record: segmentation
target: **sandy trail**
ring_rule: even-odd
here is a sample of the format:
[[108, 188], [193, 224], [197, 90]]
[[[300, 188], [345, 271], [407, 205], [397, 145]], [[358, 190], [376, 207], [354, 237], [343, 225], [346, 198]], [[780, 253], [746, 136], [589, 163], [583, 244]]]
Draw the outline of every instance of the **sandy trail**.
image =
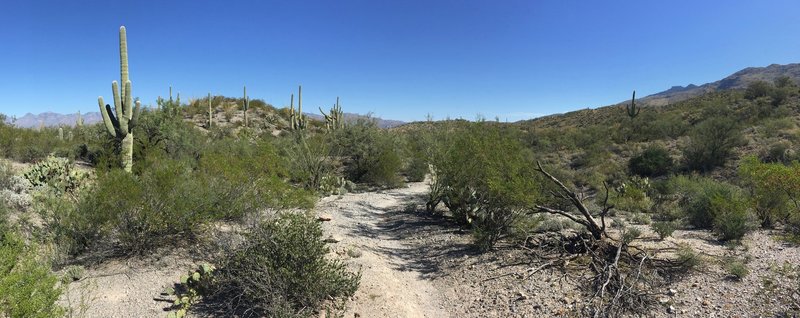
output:
[[352, 268], [361, 270], [362, 276], [361, 284], [352, 302], [348, 303], [348, 309], [344, 317], [450, 317], [439, 298], [439, 292], [425, 275], [429, 269], [420, 265], [422, 260], [415, 259], [416, 247], [393, 234], [407, 224], [397, 222], [388, 216], [420, 202], [427, 191], [427, 186], [423, 183], [412, 183], [407, 187], [379, 192], [371, 192], [328, 197], [321, 200], [316, 209], [318, 213], [332, 216], [332, 221], [323, 224], [326, 235], [331, 235], [340, 240], [331, 248], [341, 254], [352, 256], [347, 262]]

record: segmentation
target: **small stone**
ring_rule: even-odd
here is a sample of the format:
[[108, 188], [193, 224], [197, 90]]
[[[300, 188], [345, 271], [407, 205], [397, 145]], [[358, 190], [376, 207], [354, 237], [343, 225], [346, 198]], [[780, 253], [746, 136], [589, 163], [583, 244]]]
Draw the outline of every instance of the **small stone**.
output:
[[533, 305], [533, 309], [534, 309], [538, 310], [542, 308], [541, 304], [535, 304]]
[[658, 301], [663, 305], [664, 305], [670, 302], [670, 298], [668, 297], [662, 297], [661, 299], [660, 297]]
[[675, 310], [674, 306], [670, 305], [667, 309], [667, 313], [668, 313], [672, 314], [676, 312], [676, 308]]
[[328, 243], [337, 243], [341, 241], [340, 239], [333, 236], [329, 236], [329, 237], [323, 240], [323, 242]]
[[358, 318], [362, 316], [358, 313], [354, 313], [354, 318]]
[[703, 300], [702, 305], [705, 306], [709, 306], [710, 304], [711, 303], [707, 300]]
[[696, 282], [695, 282], [690, 286], [695, 287], [699, 287], [699, 284]]
[[677, 294], [677, 290], [673, 289], [669, 289], [667, 294], [670, 296], [675, 296]]
[[518, 295], [517, 299], [518, 301], [521, 300], [527, 300], [529, 298], [528, 295], [527, 295], [523, 292], [519, 292], [517, 293]]
[[323, 222], [331, 221], [332, 220], [332, 216], [325, 214], [318, 216], [318, 221]]

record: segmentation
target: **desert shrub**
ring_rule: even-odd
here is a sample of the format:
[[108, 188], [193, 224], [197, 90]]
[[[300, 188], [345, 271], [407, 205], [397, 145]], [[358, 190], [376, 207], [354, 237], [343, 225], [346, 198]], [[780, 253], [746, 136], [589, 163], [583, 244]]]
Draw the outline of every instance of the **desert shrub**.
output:
[[428, 160], [433, 144], [433, 138], [431, 132], [426, 131], [407, 134], [405, 140], [406, 148], [406, 152], [404, 156], [405, 162], [403, 173], [409, 182], [420, 182], [424, 180], [430, 169]]
[[290, 138], [286, 138], [287, 144], [282, 146], [286, 159], [288, 163], [289, 171], [292, 181], [302, 184], [305, 189], [317, 191], [322, 187], [323, 180], [336, 177], [336, 170], [338, 163], [330, 145], [330, 140], [324, 136], [320, 135], [316, 135], [308, 136], [302, 133], [298, 133]]
[[679, 176], [671, 180], [680, 196], [680, 205], [683, 209], [683, 213], [688, 223], [695, 227], [705, 229], [712, 229], [714, 225], [716, 216], [716, 211], [712, 206], [712, 200], [718, 196], [720, 200], [729, 199], [733, 199], [736, 195], [737, 189], [730, 184], [703, 177], [693, 177]]
[[8, 158], [23, 162], [35, 162], [44, 158], [51, 154], [56, 148], [65, 147], [67, 142], [58, 138], [57, 130], [52, 128], [45, 128], [41, 130], [37, 130], [13, 127], [8, 125], [0, 125], [0, 153]]
[[800, 199], [800, 163], [795, 163], [791, 165], [786, 165], [778, 163], [763, 163], [753, 156], [742, 159], [739, 170], [739, 178], [750, 194], [750, 204], [763, 227], [771, 227], [777, 221], [787, 222], [791, 225], [800, 213], [800, 207], [797, 203]]
[[476, 243], [483, 248], [491, 247], [510, 227], [526, 209], [531, 207], [540, 189], [537, 174], [531, 161], [532, 154], [525, 148], [511, 129], [490, 126], [491, 123], [477, 123], [442, 134], [437, 147], [439, 151], [433, 156], [432, 163], [435, 177], [441, 191], [434, 198], [434, 204], [440, 200], [447, 206], [457, 222], [464, 224], [471, 224], [475, 230]]
[[788, 164], [795, 160], [800, 159], [796, 151], [792, 149], [792, 143], [788, 141], [784, 140], [780, 140], [772, 143], [765, 149], [760, 153], [759, 157], [762, 161], [770, 163], [781, 163]]
[[756, 98], [769, 96], [774, 89], [774, 87], [769, 83], [765, 81], [755, 81], [747, 85], [745, 92], [745, 98], [750, 99], [756, 99]]
[[749, 274], [749, 269], [745, 263], [739, 260], [734, 260], [726, 263], [725, 268], [730, 276], [740, 281]]
[[305, 215], [282, 213], [273, 220], [268, 221], [254, 228], [247, 234], [243, 244], [219, 259], [217, 269], [207, 289], [206, 301], [207, 305], [227, 314], [235, 313], [245, 317], [308, 317], [321, 307], [326, 300], [346, 298], [354, 294], [359, 285], [360, 275], [347, 271], [345, 264], [337, 260], [330, 260], [325, 257], [329, 250], [322, 239], [322, 230], [318, 222]]
[[[0, 223], [0, 317], [40, 317], [44, 318], [59, 317], [64, 314], [64, 310], [56, 303], [62, 292], [57, 286], [58, 278], [50, 272], [48, 265], [37, 257], [38, 252], [35, 246], [26, 246], [22, 240], [4, 225]], [[5, 219], [1, 210], [0, 218]], [[6, 209], [0, 204], [0, 210]]]
[[635, 176], [617, 186], [611, 194], [610, 201], [617, 209], [636, 213], [643, 212], [648, 212], [652, 204], [652, 200], [648, 197], [647, 193], [650, 187], [649, 179], [636, 177]]
[[676, 260], [679, 265], [687, 269], [695, 269], [699, 267], [703, 264], [703, 257], [688, 245], [680, 245], [676, 252]]
[[741, 239], [751, 228], [751, 216], [747, 206], [747, 202], [743, 196], [737, 191], [733, 191], [729, 193], [719, 193], [714, 195], [711, 199], [711, 209], [714, 216], [714, 231], [725, 241]]
[[373, 120], [359, 120], [351, 123], [342, 129], [338, 129], [334, 132], [333, 143], [336, 148], [345, 159], [345, 172], [348, 179], [355, 182], [361, 182], [386, 187], [396, 187], [403, 184], [399, 174], [402, 167], [402, 163], [397, 142], [388, 132], [379, 129]]
[[733, 153], [734, 148], [744, 143], [742, 135], [735, 120], [729, 117], [718, 117], [710, 118], [695, 126], [689, 134], [690, 138], [690, 142], [682, 149], [685, 162], [688, 169], [698, 171], [708, 171], [716, 167], [724, 165]]
[[14, 175], [13, 167], [10, 162], [2, 159], [0, 159], [0, 190], [7, 189], [11, 186], [12, 180], [11, 180]]
[[670, 221], [656, 221], [651, 224], [651, 229], [658, 235], [661, 240], [663, 240], [667, 237], [671, 236], [674, 231], [675, 231], [676, 227], [675, 223]]
[[630, 159], [628, 163], [628, 167], [631, 173], [644, 177], [653, 177], [665, 175], [671, 171], [673, 167], [673, 161], [667, 149], [662, 146], [651, 146], [638, 155]]

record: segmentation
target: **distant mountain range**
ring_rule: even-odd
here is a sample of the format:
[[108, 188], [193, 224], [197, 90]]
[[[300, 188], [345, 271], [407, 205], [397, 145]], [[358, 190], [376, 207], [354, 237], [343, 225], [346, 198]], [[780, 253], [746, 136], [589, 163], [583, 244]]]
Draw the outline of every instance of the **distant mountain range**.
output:
[[[720, 80], [710, 83], [699, 85], [690, 84], [686, 86], [674, 86], [667, 90], [638, 99], [637, 102], [643, 105], [650, 105], [654, 106], [665, 105], [684, 100], [711, 92], [730, 89], [744, 89], [752, 82], [760, 80], [771, 82], [781, 76], [787, 76], [793, 79], [796, 83], [800, 83], [800, 63], [782, 65], [774, 64], [764, 67], [748, 67]], [[34, 128], [42, 124], [46, 126], [75, 125], [78, 114], [62, 114], [50, 112], [35, 115], [29, 113], [17, 119], [15, 125], [19, 127]], [[361, 118], [370, 118], [376, 121], [380, 128], [391, 128], [405, 124], [405, 122], [351, 113], [345, 113], [345, 119], [349, 121]], [[98, 111], [83, 114], [84, 123], [88, 125], [99, 122], [103, 119]], [[324, 120], [321, 115], [314, 113], [305, 113], [308, 117], [318, 120]], [[616, 105], [629, 102], [625, 100]]]
[[748, 67], [720, 80], [710, 83], [699, 85], [690, 84], [686, 86], [674, 86], [668, 90], [647, 96], [636, 100], [644, 105], [665, 105], [684, 100], [693, 97], [720, 90], [737, 89], [745, 89], [750, 83], [761, 80], [763, 81], [772, 82], [779, 77], [783, 76], [787, 76], [794, 80], [796, 83], [800, 84], [800, 63], [782, 65], [774, 64], [764, 67]]
[[[42, 125], [47, 127], [66, 126], [75, 126], [78, 117], [78, 113], [68, 114], [63, 114], [51, 112], [47, 112], [39, 114], [34, 114], [28, 113], [21, 117], [16, 118], [14, 125], [18, 127], [27, 128], [36, 128]], [[391, 128], [405, 124], [405, 122], [396, 120], [386, 120], [381, 118], [370, 116], [351, 113], [344, 113], [345, 121], [354, 121], [360, 118], [366, 119], [368, 118], [376, 121], [377, 125], [382, 128]], [[82, 115], [85, 125], [91, 125], [102, 121], [102, 115], [98, 112], [89, 112]], [[325, 120], [321, 115], [313, 113], [304, 113], [310, 118], [318, 120]], [[11, 122], [13, 118], [8, 118], [7, 121]]]

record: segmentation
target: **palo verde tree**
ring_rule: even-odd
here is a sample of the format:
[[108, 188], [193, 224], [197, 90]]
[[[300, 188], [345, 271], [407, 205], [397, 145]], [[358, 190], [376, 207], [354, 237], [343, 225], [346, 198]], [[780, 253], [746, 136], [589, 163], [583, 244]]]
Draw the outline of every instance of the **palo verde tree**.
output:
[[126, 30], [124, 26], [121, 26], [119, 32], [119, 40], [121, 81], [124, 87], [120, 90], [117, 80], [112, 82], [112, 86], [115, 114], [112, 110], [110, 104], [105, 104], [102, 96], [98, 96], [98, 102], [106, 129], [113, 136], [121, 142], [121, 150], [120, 152], [122, 165], [125, 171], [131, 172], [133, 163], [133, 131], [139, 112], [141, 105], [137, 99], [135, 102], [135, 108], [131, 90], [131, 81], [129, 80], [127, 47]]

